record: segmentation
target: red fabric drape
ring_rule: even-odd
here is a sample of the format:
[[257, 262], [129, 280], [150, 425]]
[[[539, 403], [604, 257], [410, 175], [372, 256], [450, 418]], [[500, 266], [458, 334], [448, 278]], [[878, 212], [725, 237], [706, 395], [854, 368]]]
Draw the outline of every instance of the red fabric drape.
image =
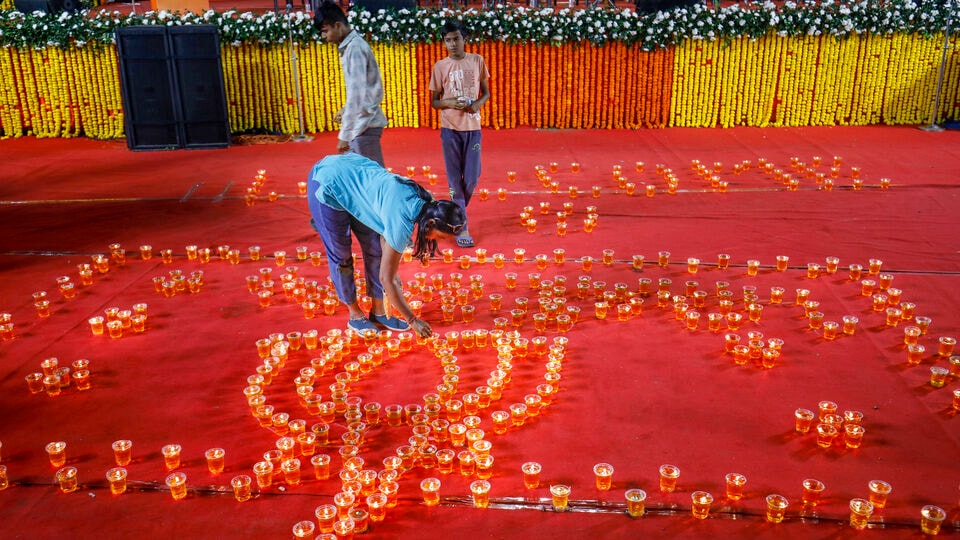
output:
[[[426, 304], [423, 314], [439, 333], [494, 326], [486, 295], [499, 291], [507, 311], [521, 295], [535, 307], [539, 292], [529, 288], [528, 273], [566, 277], [566, 304], [581, 306], [581, 319], [570, 332], [559, 393], [541, 415], [502, 435], [494, 435], [489, 413], [521, 400], [544, 379], [546, 356], [517, 358], [504, 397], [480, 415], [495, 458], [491, 508], [477, 511], [464, 503], [470, 478], [414, 469], [401, 478], [401, 504], [367, 534], [373, 538], [479, 535], [494, 537], [743, 535], [815, 537], [853, 533], [844, 529], [849, 498], [867, 496], [867, 481], [878, 477], [894, 485], [889, 505], [875, 514], [889, 536], [917, 535], [920, 506], [937, 503], [957, 520], [958, 413], [950, 408], [955, 376], [940, 390], [929, 386], [929, 367], [948, 365], [935, 355], [939, 336], [960, 336], [956, 212], [957, 135], [887, 127], [848, 128], [612, 131], [485, 131], [482, 187], [492, 194], [470, 203], [471, 227], [479, 247], [508, 256], [505, 266], [407, 263], [400, 270], [405, 282], [416, 273], [482, 275], [485, 286], [474, 323], [442, 323], [437, 298]], [[233, 474], [246, 473], [278, 437], [257, 425], [242, 395], [246, 379], [260, 362], [254, 342], [270, 333], [343, 328], [346, 312], [306, 320], [300, 307], [280, 294], [265, 310], [246, 289], [244, 277], [272, 265], [274, 260], [248, 261], [247, 246], [260, 245], [266, 255], [284, 249], [300, 276], [326, 284], [327, 267], [293, 260], [297, 245], [321, 249], [296, 186], [315, 161], [334, 148], [333, 137], [321, 136], [313, 143], [237, 146], [222, 150], [132, 153], [121, 144], [84, 140], [0, 140], [8, 179], [0, 187], [0, 312], [12, 313], [17, 338], [0, 344], [0, 442], [12, 487], [0, 492], [0, 529], [6, 537], [126, 535], [205, 537], [282, 537], [340, 489], [340, 480], [314, 481], [305, 457], [303, 485], [269, 491], [246, 503], [234, 502], [227, 487]], [[740, 308], [742, 286], [755, 285], [764, 310], [760, 323], [744, 323], [738, 334], [754, 331], [785, 340], [777, 367], [737, 366], [723, 351], [723, 332], [689, 331], [652, 297], [644, 298], [643, 314], [624, 322], [594, 319], [593, 300], [577, 299], [576, 284], [580, 275], [637, 293], [640, 278], [670, 278], [672, 294], [684, 294], [686, 280], [710, 293], [704, 312], [716, 311], [715, 281], [728, 281]], [[904, 325], [890, 329], [846, 272], [847, 265], [879, 258], [917, 314], [932, 317], [922, 364], [908, 367], [902, 341]], [[386, 405], [417, 403], [441, 381], [442, 366], [421, 346], [354, 382], [350, 394]], [[859, 450], [818, 449], [814, 437], [793, 432], [793, 411], [823, 400], [863, 412], [866, 434]], [[58, 398], [28, 394], [24, 378], [47, 357], [90, 359], [93, 387], [84, 393], [68, 388]], [[387, 164], [399, 171], [428, 164], [444, 178], [435, 131], [395, 129], [383, 138]], [[791, 156], [809, 164], [820, 155], [827, 171], [834, 154], [843, 158], [835, 189], [826, 192], [805, 176], [795, 193], [756, 168], [759, 157], [789, 171]], [[138, 302], [149, 303], [148, 332], [115, 340], [90, 335], [86, 319], [113, 305], [126, 309]], [[116, 241], [128, 251], [126, 266], [113, 266], [71, 300], [60, 298], [55, 278], [66, 274], [78, 283], [77, 266]], [[858, 333], [829, 342], [810, 329], [794, 299], [796, 288], [808, 288], [829, 321], [850, 313], [860, 317]], [[299, 349], [267, 390], [268, 402], [312, 424], [318, 421], [297, 403], [293, 379], [315, 354]], [[549, 507], [547, 488], [524, 490], [519, 468], [528, 459], [543, 463], [543, 483], [570, 483], [577, 510], [564, 515], [514, 507]], [[105, 487], [104, 472], [112, 466], [111, 441], [122, 438], [134, 440], [130, 493], [114, 498]], [[68, 463], [80, 469], [80, 492], [58, 494], [43, 446], [54, 439], [68, 441]], [[461, 395], [484, 383], [496, 365], [496, 350], [457, 350]], [[191, 495], [175, 503], [163, 489], [162, 445], [180, 442]], [[374, 468], [410, 436], [409, 427], [370, 429], [360, 455]], [[203, 270], [206, 284], [199, 293], [164, 298], [153, 290], [153, 276]], [[621, 514], [624, 489], [645, 488], [650, 516], [635, 521]], [[720, 194], [690, 171], [693, 158], [711, 166], [718, 160], [729, 191]], [[277, 191], [280, 200], [245, 207], [242, 196], [259, 169], [267, 170], [263, 193]], [[778, 492], [791, 499], [784, 524], [763, 523], [763, 497]], [[419, 481], [430, 475], [441, 477], [444, 505], [430, 509], [419, 504]], [[814, 510], [800, 506], [800, 482], [809, 476], [827, 483], [823, 503]], [[689, 516], [691, 491], [714, 493], [714, 517], [701, 523]], [[681, 467], [680, 491], [664, 495], [657, 490], [657, 467], [665, 462]], [[747, 475], [746, 498], [734, 504], [724, 498], [723, 475], [737, 471]], [[592, 465], [603, 460], [615, 466], [613, 490], [602, 494], [593, 486]], [[202, 452], [213, 445], [227, 449], [227, 471], [215, 477], [207, 473]], [[534, 176], [534, 166], [558, 162], [559, 194], [550, 194]], [[840, 272], [809, 280], [806, 265], [839, 256]], [[45, 289], [53, 302], [50, 318], [37, 319], [30, 294]], [[556, 212], [566, 201], [574, 204], [566, 237], [555, 236]], [[185, 259], [185, 245], [214, 248], [214, 261], [205, 264]], [[622, 194], [610, 174], [616, 164], [638, 188], [635, 197]], [[518, 330], [525, 337], [558, 335], [553, 325], [537, 333], [529, 313]], [[243, 251], [239, 266], [215, 259], [220, 244]], [[679, 193], [669, 196], [659, 163], [679, 177]], [[583, 233], [583, 218], [592, 204], [600, 214], [595, 232]], [[523, 207], [535, 207], [536, 233], [519, 226]], [[847, 176], [851, 166], [861, 167], [865, 188], [854, 192]], [[337, 369], [314, 384], [325, 400]], [[768, 303], [773, 285], [787, 289], [783, 305]], [[155, 258], [143, 262], [135, 252], [141, 244], [152, 244]], [[772, 268], [778, 254], [790, 256], [790, 269], [779, 273]], [[763, 264], [758, 277], [745, 275], [748, 258]], [[717, 253], [732, 255], [730, 269], [716, 269]], [[697, 275], [687, 274], [687, 257], [703, 260]], [[655, 266], [658, 251], [672, 252], [669, 267]], [[731, 166], [750, 159], [754, 168], [737, 176]], [[599, 261], [603, 249], [613, 249], [615, 262], [607, 267]], [[647, 257], [641, 273], [630, 266], [634, 253]], [[519, 274], [517, 290], [504, 287], [507, 272]], [[176, 258], [166, 266], [156, 254], [169, 247]], [[515, 247], [527, 249], [524, 264], [511, 262]], [[551, 257], [543, 271], [531, 260], [538, 253]], [[586, 255], [597, 259], [589, 273], [577, 261]], [[566, 263], [552, 262], [557, 247], [565, 248]], [[345, 429], [341, 418], [330, 432], [336, 440]], [[642, 196], [647, 183], [658, 186], [654, 198]], [[540, 215], [539, 202], [550, 202], [552, 213]], [[506, 181], [507, 170], [519, 171], [517, 183]], [[889, 191], [877, 187], [884, 176], [893, 182]], [[577, 185], [581, 196], [571, 200], [568, 186]], [[505, 201], [497, 201], [498, 188], [509, 190]]]

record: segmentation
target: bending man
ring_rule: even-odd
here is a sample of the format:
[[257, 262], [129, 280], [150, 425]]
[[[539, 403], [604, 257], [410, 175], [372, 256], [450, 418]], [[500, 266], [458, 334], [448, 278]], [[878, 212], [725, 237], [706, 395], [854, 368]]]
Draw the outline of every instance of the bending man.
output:
[[[308, 200], [314, 228], [318, 231], [326, 249], [330, 274], [339, 298], [350, 310], [349, 328], [359, 331], [377, 329], [379, 325], [398, 332], [412, 328], [420, 337], [433, 334], [430, 325], [415, 316], [403, 296], [398, 272], [403, 250], [412, 242], [415, 257], [425, 258], [436, 254], [437, 240], [454, 237], [462, 230], [465, 220], [464, 213], [457, 204], [447, 200], [437, 201], [421, 186], [410, 180], [393, 174], [369, 159], [354, 153], [327, 156], [314, 166], [308, 179]], [[354, 278], [351, 231], [357, 239], [363, 254], [367, 292], [373, 301], [371, 314], [364, 314], [359, 305]], [[403, 319], [389, 316], [385, 309], [384, 294]]]

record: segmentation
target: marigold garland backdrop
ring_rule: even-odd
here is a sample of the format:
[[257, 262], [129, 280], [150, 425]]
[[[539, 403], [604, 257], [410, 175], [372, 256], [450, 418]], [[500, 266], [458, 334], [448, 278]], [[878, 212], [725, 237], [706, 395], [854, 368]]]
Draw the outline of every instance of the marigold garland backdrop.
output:
[[[645, 15], [629, 9], [552, 10], [504, 7], [486, 11], [430, 9], [350, 13], [351, 23], [373, 43], [385, 81], [385, 109], [392, 127], [437, 126], [426, 89], [431, 65], [446, 54], [436, 39], [443, 20], [461, 18], [475, 34], [469, 47], [487, 58], [494, 98], [485, 109], [484, 127], [599, 128], [917, 124], [930, 122], [944, 43], [949, 43], [938, 121], [960, 118], [960, 63], [953, 36], [943, 39], [949, 13], [940, 4], [896, 0], [885, 2], [824, 2], [814, 5], [759, 3], [713, 9], [703, 6]], [[109, 11], [50, 14], [0, 11], [0, 136], [122, 138], [123, 116], [114, 31], [121, 26], [209, 24], [218, 25], [231, 131], [298, 132], [296, 83], [301, 85], [306, 132], [336, 130], [333, 119], [344, 98], [336, 47], [321, 41], [307, 13], [263, 14], [209, 11], [201, 14], [160, 12], [125, 15]], [[298, 78], [291, 71], [291, 34], [298, 54]]]

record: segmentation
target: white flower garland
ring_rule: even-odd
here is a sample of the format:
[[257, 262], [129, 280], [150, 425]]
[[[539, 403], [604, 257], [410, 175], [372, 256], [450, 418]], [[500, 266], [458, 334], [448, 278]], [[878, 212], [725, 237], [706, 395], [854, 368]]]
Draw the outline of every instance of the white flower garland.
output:
[[[472, 41], [495, 41], [548, 44], [587, 42], [596, 45], [618, 42], [648, 50], [664, 48], [689, 40], [735, 39], [741, 37], [757, 38], [771, 33], [782, 36], [829, 35], [841, 38], [861, 34], [938, 34], [946, 28], [946, 7], [940, 2], [917, 3], [913, 0], [888, 0], [882, 3], [869, 0], [850, 2], [827, 0], [811, 5], [789, 1], [779, 6], [770, 1], [712, 9], [703, 4], [658, 13], [640, 13], [630, 9], [536, 9], [521, 7], [499, 6], [489, 10], [470, 9], [461, 11], [445, 8], [382, 10], [372, 13], [357, 7], [349, 13], [351, 24], [371, 41], [389, 43], [433, 42], [440, 40], [439, 29], [446, 19], [456, 18], [474, 31]], [[200, 14], [160, 11], [123, 15], [116, 11], [80, 12], [52, 14], [37, 12], [26, 14], [13, 10], [0, 13], [0, 45], [32, 48], [84, 46], [113, 43], [115, 29], [121, 26], [214, 24], [220, 28], [222, 41], [226, 43], [282, 43], [288, 34], [288, 25], [292, 25], [295, 42], [304, 43], [321, 39], [309, 16], [300, 11], [282, 15], [272, 12], [257, 15], [230, 10], [220, 13], [210, 10]]]

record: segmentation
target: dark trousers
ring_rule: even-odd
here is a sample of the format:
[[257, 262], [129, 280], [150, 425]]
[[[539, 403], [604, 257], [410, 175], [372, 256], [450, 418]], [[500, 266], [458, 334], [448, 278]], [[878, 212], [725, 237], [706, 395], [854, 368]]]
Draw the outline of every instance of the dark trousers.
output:
[[446, 172], [451, 200], [460, 206], [466, 216], [466, 209], [478, 184], [481, 168], [481, 131], [457, 131], [441, 127], [441, 139]]

